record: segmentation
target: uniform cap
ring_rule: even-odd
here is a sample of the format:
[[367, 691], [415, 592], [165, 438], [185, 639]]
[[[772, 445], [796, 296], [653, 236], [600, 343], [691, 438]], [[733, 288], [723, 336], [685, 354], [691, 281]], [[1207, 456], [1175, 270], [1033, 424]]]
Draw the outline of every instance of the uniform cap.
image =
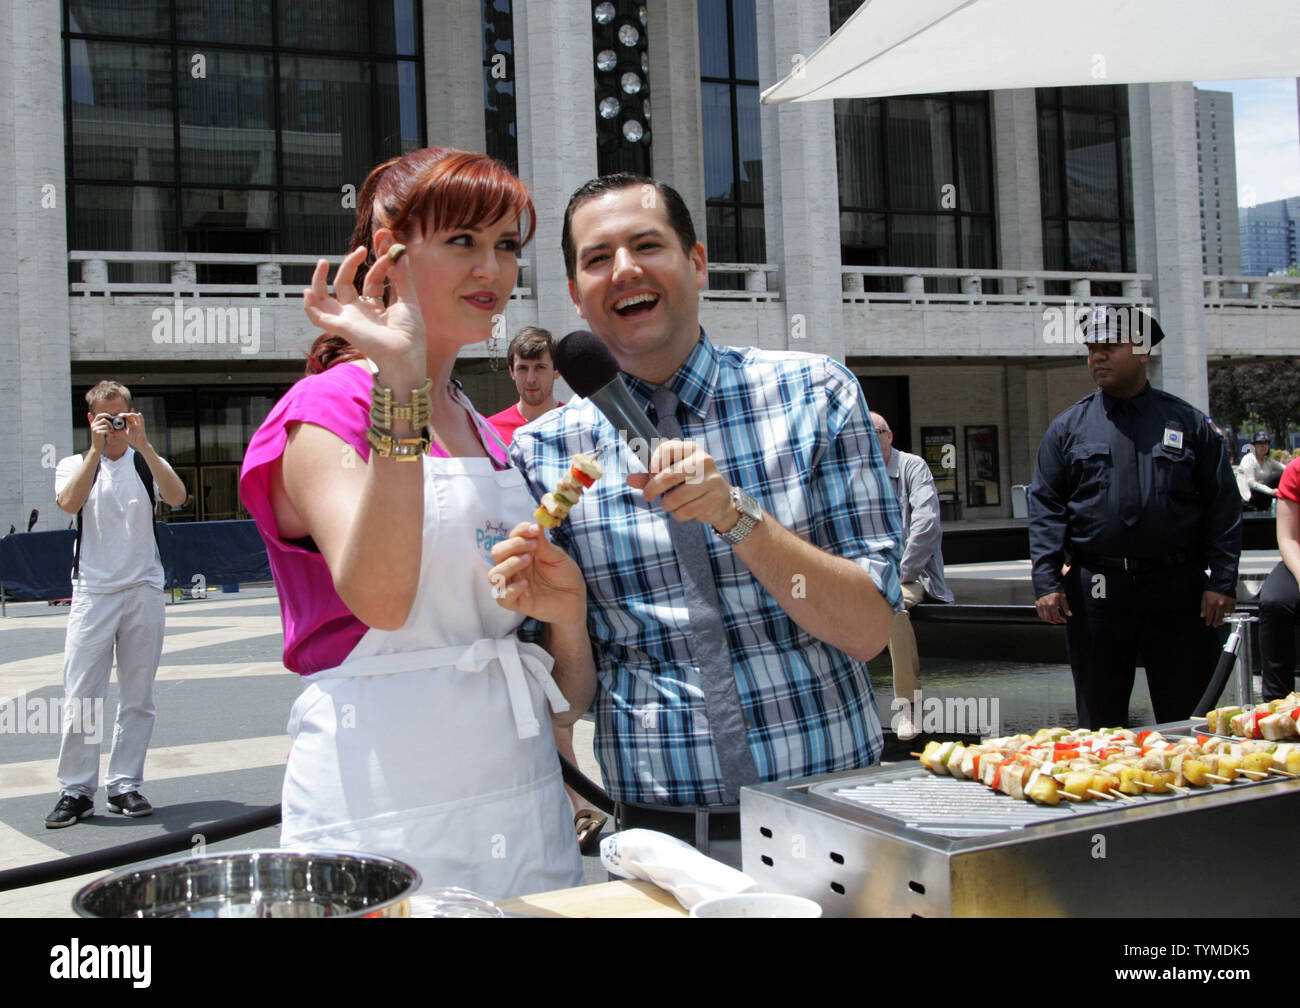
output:
[[1251, 443], [1253, 444], [1262, 443], [1271, 443], [1272, 438], [1268, 432], [1264, 431], [1256, 431], [1253, 435]]
[[1096, 305], [1081, 312], [1078, 325], [1082, 343], [1129, 343], [1149, 349], [1160, 343], [1164, 336], [1163, 331], [1153, 315], [1146, 309], [1138, 306]]

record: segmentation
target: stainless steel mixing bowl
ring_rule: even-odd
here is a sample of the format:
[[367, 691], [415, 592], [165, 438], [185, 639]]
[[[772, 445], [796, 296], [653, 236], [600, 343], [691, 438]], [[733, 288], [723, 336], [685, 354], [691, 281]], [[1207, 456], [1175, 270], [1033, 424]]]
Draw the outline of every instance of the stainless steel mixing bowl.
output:
[[408, 917], [410, 898], [422, 881], [416, 869], [389, 857], [351, 852], [268, 849], [174, 858], [126, 869], [87, 885], [74, 896], [73, 907], [81, 917]]

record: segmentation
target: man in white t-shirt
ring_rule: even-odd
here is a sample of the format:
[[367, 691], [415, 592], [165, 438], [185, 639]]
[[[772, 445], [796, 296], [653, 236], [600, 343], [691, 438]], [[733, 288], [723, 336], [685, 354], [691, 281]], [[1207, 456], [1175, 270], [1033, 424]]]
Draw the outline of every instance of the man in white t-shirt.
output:
[[102, 712], [115, 650], [120, 696], [106, 786], [110, 811], [134, 817], [150, 815], [152, 807], [139, 791], [154, 719], [152, 687], [161, 655], [164, 616], [163, 573], [153, 522], [156, 496], [177, 507], [188, 498], [184, 484], [147, 440], [143, 416], [131, 410], [129, 389], [117, 382], [102, 381], [86, 394], [92, 442], [87, 453], [61, 459], [56, 470], [56, 500], [62, 511], [78, 515], [78, 540], [73, 569], [73, 592], [65, 643], [63, 720], [58, 768], [61, 796], [45, 822], [47, 828], [64, 828], [93, 813], [99, 770], [99, 742], [103, 734]]

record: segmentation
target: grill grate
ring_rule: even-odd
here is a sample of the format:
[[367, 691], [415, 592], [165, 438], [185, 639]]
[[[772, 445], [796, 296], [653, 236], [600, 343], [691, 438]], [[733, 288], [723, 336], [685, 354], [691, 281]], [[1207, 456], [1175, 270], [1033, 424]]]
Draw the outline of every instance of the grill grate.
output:
[[[1099, 801], [1051, 806], [1016, 800], [971, 781], [936, 776], [918, 768], [916, 775], [882, 781], [839, 781], [813, 786], [810, 790], [827, 798], [863, 808], [897, 820], [912, 829], [952, 838], [983, 836], [1036, 824], [1104, 812], [1128, 803]], [[1142, 803], [1160, 799], [1165, 796], [1148, 796]]]

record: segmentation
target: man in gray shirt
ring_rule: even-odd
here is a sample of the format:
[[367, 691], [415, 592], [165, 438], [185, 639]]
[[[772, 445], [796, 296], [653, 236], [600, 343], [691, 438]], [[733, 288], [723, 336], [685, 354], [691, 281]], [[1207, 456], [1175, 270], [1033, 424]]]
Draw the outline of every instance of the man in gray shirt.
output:
[[892, 664], [896, 714], [892, 722], [899, 739], [914, 738], [920, 717], [919, 654], [908, 611], [922, 601], [949, 603], [954, 599], [944, 580], [938, 492], [928, 465], [921, 457], [894, 449], [892, 430], [881, 414], [871, 413], [871, 418], [879, 439], [887, 473], [893, 484], [902, 514], [903, 552], [900, 568], [905, 610], [895, 615], [889, 645]]

